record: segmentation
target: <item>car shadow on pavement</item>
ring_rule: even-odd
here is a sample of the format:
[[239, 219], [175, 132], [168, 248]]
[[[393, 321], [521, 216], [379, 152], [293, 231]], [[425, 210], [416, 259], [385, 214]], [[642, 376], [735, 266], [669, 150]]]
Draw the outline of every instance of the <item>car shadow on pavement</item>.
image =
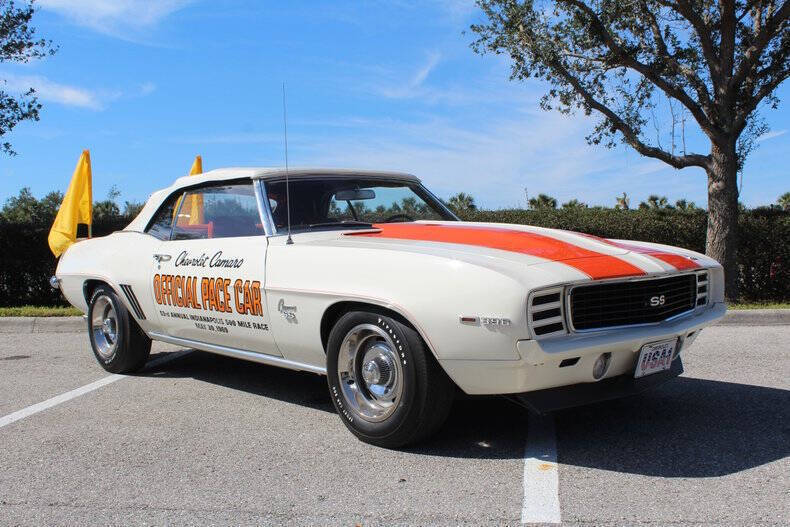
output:
[[172, 362], [166, 363], [156, 368], [143, 370], [140, 375], [153, 377], [172, 378], [190, 378], [265, 397], [300, 405], [322, 411], [334, 413], [334, 408], [329, 397], [325, 377], [307, 372], [299, 372], [196, 350]]
[[[311, 373], [299, 372], [199, 351], [192, 352], [166, 364], [144, 370], [139, 375], [163, 378], [190, 378], [261, 396], [299, 405], [326, 412], [335, 413], [328, 391], [325, 378]], [[522, 458], [528, 415], [525, 409], [500, 397], [473, 398], [462, 396], [455, 403], [446, 423], [433, 438], [407, 451], [419, 454], [465, 458], [493, 459]], [[152, 360], [167, 354], [159, 352]], [[339, 418], [336, 425], [342, 428]]]
[[558, 454], [560, 463], [620, 472], [663, 477], [714, 477], [728, 475], [790, 456], [790, 390], [686, 377], [679, 377], [656, 389], [639, 396], [562, 411], [555, 414], [558, 443]]
[[[712, 477], [726, 475], [790, 456], [790, 390], [684, 377], [680, 377], [642, 395], [563, 411], [555, 413], [559, 459], [560, 463], [613, 471], [663, 477]], [[445, 424], [434, 437], [405, 451], [416, 454], [460, 458], [491, 459], [515, 459], [522, 458], [527, 437], [528, 411], [505, 398], [461, 396], [455, 403]], [[198, 351], [194, 351], [172, 362], [141, 373], [153, 377], [186, 377], [334, 414], [324, 377], [304, 372], [298, 372]]]

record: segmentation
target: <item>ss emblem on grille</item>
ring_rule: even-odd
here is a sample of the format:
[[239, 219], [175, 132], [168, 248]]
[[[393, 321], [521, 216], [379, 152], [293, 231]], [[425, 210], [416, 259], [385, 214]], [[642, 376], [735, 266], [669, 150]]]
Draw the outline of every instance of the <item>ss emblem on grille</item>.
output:
[[661, 306], [665, 304], [665, 295], [661, 295], [659, 296], [654, 296], [649, 299], [649, 303], [651, 307], [656, 307]]

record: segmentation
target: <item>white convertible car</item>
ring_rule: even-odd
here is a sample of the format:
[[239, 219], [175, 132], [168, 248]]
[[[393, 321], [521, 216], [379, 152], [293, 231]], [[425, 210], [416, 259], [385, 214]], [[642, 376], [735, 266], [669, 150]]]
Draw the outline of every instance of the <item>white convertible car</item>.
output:
[[412, 175], [388, 172], [326, 169], [290, 170], [288, 186], [283, 169], [231, 168], [178, 179], [172, 186], [154, 193], [136, 219], [120, 232], [75, 243], [62, 255], [53, 281], [70, 303], [86, 312], [91, 346], [100, 364], [110, 372], [132, 372], [145, 365], [152, 339], [224, 355], [327, 376], [330, 396], [345, 425], [360, 439], [381, 446], [398, 447], [421, 440], [441, 427], [457, 392], [506, 395], [540, 412], [633, 394], [682, 373], [680, 356], [704, 328], [724, 315], [722, 268], [715, 260], [687, 250], [648, 243], [611, 240], [566, 231], [518, 225], [461, 222]]

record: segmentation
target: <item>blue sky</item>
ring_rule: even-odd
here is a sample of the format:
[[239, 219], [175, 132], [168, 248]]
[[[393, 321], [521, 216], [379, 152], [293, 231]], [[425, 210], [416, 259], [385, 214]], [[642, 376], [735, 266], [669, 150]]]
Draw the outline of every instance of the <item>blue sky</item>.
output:
[[[3, 64], [0, 77], [8, 79], [8, 89], [35, 86], [44, 105], [40, 122], [19, 125], [9, 137], [19, 155], [13, 158], [0, 157], [0, 202], [29, 185], [38, 197], [53, 189], [65, 190], [81, 150], [88, 147], [92, 153], [95, 199], [103, 199], [113, 183], [122, 191], [120, 200], [140, 200], [187, 172], [196, 153], [203, 156], [204, 168], [283, 165], [281, 87], [285, 80], [288, 92], [289, 157], [292, 166], [341, 166], [405, 170], [421, 177], [438, 194], [445, 197], [460, 191], [471, 193], [483, 207], [524, 206], [525, 194], [549, 193], [563, 202], [574, 197], [592, 204], [613, 205], [615, 196], [627, 191], [634, 205], [651, 193], [706, 203], [705, 173], [697, 169], [674, 170], [622, 147], [612, 150], [587, 145], [584, 139], [594, 124], [594, 120], [543, 112], [536, 106], [544, 85], [539, 82], [508, 82], [509, 65], [503, 57], [475, 55], [468, 46], [473, 36], [461, 33], [481, 17], [471, 1], [452, 0], [416, 1], [280, 2], [229, 0], [37, 0], [40, 10], [34, 20], [40, 34], [61, 46], [55, 57], [25, 66]], [[769, 203], [790, 189], [787, 165], [778, 162], [790, 147], [790, 116], [786, 103], [763, 113], [771, 127], [747, 162], [741, 200], [750, 206]], [[689, 128], [687, 146], [707, 153], [705, 143]], [[658, 115], [664, 145], [668, 140], [667, 115]], [[788, 100], [790, 88], [785, 82], [778, 95]]]

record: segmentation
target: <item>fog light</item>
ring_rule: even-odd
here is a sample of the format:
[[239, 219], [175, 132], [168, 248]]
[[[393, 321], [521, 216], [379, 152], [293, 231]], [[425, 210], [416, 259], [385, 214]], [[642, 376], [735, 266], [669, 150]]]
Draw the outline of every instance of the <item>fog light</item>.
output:
[[611, 353], [607, 352], [600, 355], [596, 360], [593, 367], [593, 376], [595, 380], [601, 379], [606, 373], [608, 369], [610, 363], [611, 357]]
[[56, 290], [60, 289], [60, 280], [55, 276], [51, 276], [49, 280], [49, 285], [50, 283], [51, 288]]

